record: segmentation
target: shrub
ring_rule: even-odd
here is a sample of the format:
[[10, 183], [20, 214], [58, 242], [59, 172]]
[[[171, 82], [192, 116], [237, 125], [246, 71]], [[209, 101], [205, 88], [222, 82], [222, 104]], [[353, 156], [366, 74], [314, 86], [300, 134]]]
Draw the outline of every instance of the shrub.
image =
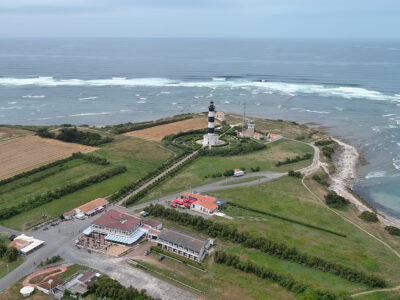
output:
[[322, 151], [323, 155], [329, 159], [331, 159], [333, 154], [335, 151], [332, 147], [326, 146], [325, 145], [322, 149]]
[[48, 128], [47, 128], [43, 127], [45, 128], [40, 128], [36, 131], [36, 135], [37, 135], [44, 138], [54, 138], [55, 136], [55, 134], [48, 131]]
[[343, 197], [339, 195], [335, 192], [334, 191], [330, 191], [325, 197], [325, 201], [327, 205], [332, 207], [335, 208], [342, 208], [347, 206], [351, 203], [348, 200]]
[[17, 248], [13, 247], [11, 247], [7, 249], [3, 256], [8, 262], [12, 262], [16, 260], [17, 260], [18, 256], [18, 252]]
[[298, 172], [296, 171], [291, 170], [288, 172], [288, 176], [299, 178], [302, 178], [302, 176], [301, 172]]
[[387, 230], [389, 234], [397, 236], [400, 236], [400, 228], [399, 228], [392, 226], [386, 226], [385, 228], [386, 232]]
[[368, 222], [372, 222], [375, 223], [379, 221], [379, 220], [376, 213], [368, 211], [364, 211], [358, 216], [363, 220]]
[[279, 161], [276, 163], [276, 167], [293, 163], [299, 162], [305, 160], [311, 159], [312, 158], [312, 154], [311, 153], [307, 153], [302, 156], [303, 157], [297, 156], [294, 158], [286, 158], [286, 160], [284, 161]]
[[315, 144], [317, 146], [325, 146], [333, 143], [333, 141], [331, 140], [319, 140], [321, 141], [316, 141]]
[[327, 187], [329, 186], [329, 182], [325, 179], [316, 174], [312, 176], [312, 179], [319, 183], [320, 184]]

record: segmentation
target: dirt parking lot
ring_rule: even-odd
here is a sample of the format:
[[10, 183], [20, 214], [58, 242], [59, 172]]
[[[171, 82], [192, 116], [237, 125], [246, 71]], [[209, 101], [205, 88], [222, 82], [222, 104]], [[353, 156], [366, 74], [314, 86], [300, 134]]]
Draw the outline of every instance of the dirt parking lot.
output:
[[[203, 129], [207, 127], [208, 123], [207, 118], [203, 117], [204, 118], [194, 118], [185, 120], [163, 125], [153, 127], [135, 131], [125, 133], [124, 135], [140, 138], [147, 140], [159, 142], [166, 136], [171, 134], [175, 134], [181, 132], [185, 132], [191, 130], [199, 129]], [[219, 123], [217, 120], [216, 122], [217, 126]]]
[[1, 166], [0, 171], [0, 180], [13, 176], [19, 173], [24, 172], [59, 159], [65, 158], [76, 152], [88, 153], [96, 150], [99, 148], [70, 143], [68, 143], [52, 139], [47, 139], [36, 136], [28, 136], [24, 137], [0, 142], [0, 162]]

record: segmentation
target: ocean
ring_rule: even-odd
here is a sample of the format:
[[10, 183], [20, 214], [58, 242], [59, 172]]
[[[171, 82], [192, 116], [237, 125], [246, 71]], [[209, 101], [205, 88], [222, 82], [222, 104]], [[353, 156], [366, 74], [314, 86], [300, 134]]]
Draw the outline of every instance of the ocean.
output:
[[264, 118], [291, 120], [316, 126], [323, 126], [326, 131], [358, 148], [367, 162], [359, 167], [354, 189], [379, 209], [400, 220], [400, 41], [301, 40], [201, 39], [72, 39], [0, 39], [0, 124], [24, 124], [47, 125], [64, 123], [102, 125], [149, 120], [181, 113], [206, 111], [209, 101], [213, 99], [218, 110], [242, 115], [245, 105], [246, 115]]

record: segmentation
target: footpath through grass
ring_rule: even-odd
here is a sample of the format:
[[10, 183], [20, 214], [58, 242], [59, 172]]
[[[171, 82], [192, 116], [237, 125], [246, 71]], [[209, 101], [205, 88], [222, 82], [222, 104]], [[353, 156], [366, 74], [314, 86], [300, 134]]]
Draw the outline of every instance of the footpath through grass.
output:
[[400, 262], [394, 254], [381, 244], [351, 224], [329, 211], [314, 200], [308, 192], [302, 185], [300, 179], [289, 177], [284, 177], [277, 180], [246, 188], [235, 188], [209, 193], [228, 201], [250, 207], [271, 212], [283, 216], [326, 228], [346, 234], [345, 238], [321, 231], [284, 221], [276, 218], [263, 216], [246, 210], [235, 208], [229, 208], [223, 212], [236, 218], [232, 221], [220, 218], [220, 222], [233, 224], [242, 230], [250, 232], [280, 242], [284, 241], [287, 245], [295, 247], [299, 250], [349, 267], [382, 277], [392, 284], [397, 283], [400, 275]]

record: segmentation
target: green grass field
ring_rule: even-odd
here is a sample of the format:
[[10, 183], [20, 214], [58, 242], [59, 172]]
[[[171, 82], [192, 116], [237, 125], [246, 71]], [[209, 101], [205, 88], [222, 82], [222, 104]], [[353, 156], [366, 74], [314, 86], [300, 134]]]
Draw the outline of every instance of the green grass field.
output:
[[[127, 172], [118, 175], [99, 183], [80, 190], [56, 200], [13, 217], [9, 219], [0, 221], [0, 225], [20, 230], [24, 228], [32, 226], [43, 221], [42, 215], [46, 215], [48, 219], [59, 217], [62, 213], [98, 197], [105, 197], [115, 192], [126, 184], [136, 180], [160, 165], [164, 161], [174, 154], [170, 151], [160, 146], [160, 144], [123, 136], [115, 136], [114, 142], [105, 145], [99, 150], [93, 153], [93, 155], [104, 157], [108, 159], [111, 164], [104, 167], [86, 163], [75, 166], [56, 175], [47, 178], [33, 184], [33, 186], [38, 186], [42, 192], [69, 183], [62, 180], [65, 175], [67, 180], [74, 180], [81, 179], [87, 176], [94, 175], [105, 168], [109, 168], [118, 165], [124, 165], [128, 168]], [[14, 195], [20, 195], [33, 190], [30, 184], [13, 191]], [[71, 161], [72, 165], [77, 162]]]
[[254, 152], [248, 154], [225, 157], [201, 157], [174, 177], [161, 184], [139, 202], [144, 202], [163, 196], [190, 189], [215, 181], [222, 180], [222, 177], [216, 178], [205, 178], [205, 176], [213, 174], [217, 172], [223, 172], [229, 169], [240, 168], [246, 168], [247, 172], [250, 172], [252, 168], [259, 166], [262, 171], [268, 170], [280, 172], [285, 172], [302, 168], [311, 164], [312, 159], [278, 167], [275, 166], [277, 161], [286, 159], [288, 157], [292, 158], [298, 155], [302, 155], [306, 153], [313, 153], [313, 148], [308, 145], [294, 141], [283, 139], [268, 145], [266, 149]]
[[[295, 299], [294, 295], [288, 292], [284, 289], [266, 280], [263, 280], [251, 274], [236, 271], [232, 271], [232, 268], [223, 265], [215, 264], [211, 262], [207, 263], [208, 269], [206, 273], [194, 269], [170, 259], [166, 258], [157, 265], [141, 261], [137, 261], [146, 266], [149, 273], [197, 295], [206, 299], [264, 299], [267, 294], [269, 299]], [[172, 280], [170, 278], [178, 281], [200, 290], [201, 294]]]
[[317, 256], [385, 278], [391, 284], [397, 284], [400, 273], [400, 260], [389, 250], [377, 241], [316, 202], [302, 185], [299, 179], [288, 177], [284, 177], [272, 182], [265, 183], [248, 188], [235, 188], [209, 193], [232, 202], [259, 209], [319, 226], [346, 234], [346, 238], [309, 228], [271, 217], [262, 216], [235, 208], [229, 208], [223, 211], [235, 217], [234, 221], [219, 218], [221, 222], [227, 222], [235, 224], [240, 229], [278, 241], [295, 247], [299, 250]]
[[[96, 174], [106, 169], [108, 167], [88, 163], [79, 159], [74, 159], [76, 160], [69, 161], [63, 164], [32, 175], [26, 178], [22, 178], [2, 186], [0, 186], [0, 208], [13, 206], [30, 199], [37, 195], [43, 194], [52, 189], [76, 182]], [[42, 180], [33, 182], [40, 179]]]

